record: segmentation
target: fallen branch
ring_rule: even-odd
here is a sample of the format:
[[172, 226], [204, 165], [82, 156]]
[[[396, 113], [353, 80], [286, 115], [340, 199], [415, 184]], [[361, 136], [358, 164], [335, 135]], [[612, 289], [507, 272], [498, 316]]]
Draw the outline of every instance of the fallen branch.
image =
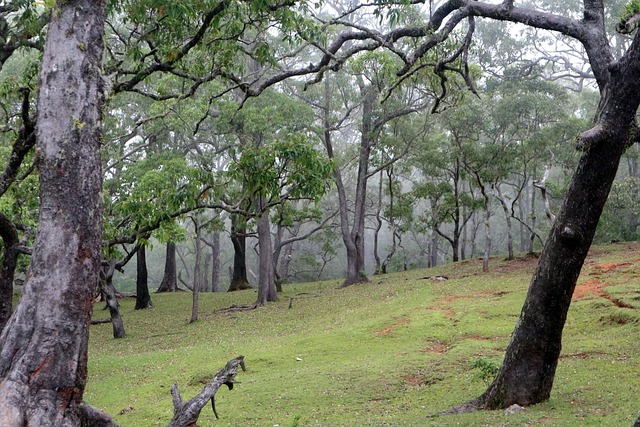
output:
[[234, 381], [239, 365], [245, 372], [244, 356], [240, 355], [234, 359], [230, 360], [213, 378], [204, 388], [200, 393], [188, 401], [183, 403], [179, 393], [177, 384], [171, 385], [171, 391], [173, 399], [174, 411], [174, 415], [167, 427], [187, 427], [196, 425], [198, 419], [201, 411], [208, 402], [211, 401], [214, 414], [218, 419], [218, 415], [215, 408], [215, 394], [223, 384], [228, 386], [229, 390], [233, 390]]

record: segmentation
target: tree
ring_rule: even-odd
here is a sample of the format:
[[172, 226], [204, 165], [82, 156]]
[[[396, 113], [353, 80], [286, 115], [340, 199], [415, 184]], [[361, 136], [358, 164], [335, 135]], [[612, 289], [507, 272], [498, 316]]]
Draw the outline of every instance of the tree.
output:
[[572, 18], [528, 8], [515, 7], [511, 0], [497, 6], [481, 2], [447, 2], [433, 16], [449, 16], [455, 22], [467, 17], [479, 16], [505, 21], [519, 22], [535, 27], [559, 32], [580, 41], [586, 51], [602, 97], [591, 129], [577, 136], [577, 146], [582, 153], [579, 163], [538, 263], [519, 319], [497, 378], [481, 396], [458, 409], [497, 408], [514, 404], [529, 405], [543, 401], [549, 397], [560, 352], [562, 332], [576, 282], [594, 235], [601, 213], [617, 171], [621, 156], [630, 145], [636, 142], [636, 129], [634, 120], [640, 101], [640, 82], [636, 79], [640, 68], [640, 34], [636, 33], [631, 44], [621, 57], [614, 58], [605, 27], [605, 13], [604, 2], [600, 0], [585, 0], [582, 18]]
[[0, 424], [8, 427], [28, 425], [78, 426], [85, 423], [89, 412], [84, 410], [82, 399], [87, 375], [87, 349], [91, 304], [98, 280], [101, 256], [101, 219], [102, 215], [100, 149], [103, 80], [101, 74], [105, 1], [75, 0], [57, 4], [52, 14], [42, 61], [38, 107], [37, 149], [41, 204], [38, 229], [31, 263], [21, 300], [0, 337]]
[[136, 301], [135, 310], [151, 308], [153, 306], [149, 292], [148, 283], [148, 275], [146, 259], [146, 250], [144, 244], [141, 244], [136, 255], [137, 264], [136, 287]]
[[163, 278], [157, 292], [174, 292], [178, 290], [177, 283], [176, 247], [175, 242], [169, 241], [166, 245], [166, 249], [165, 264]]

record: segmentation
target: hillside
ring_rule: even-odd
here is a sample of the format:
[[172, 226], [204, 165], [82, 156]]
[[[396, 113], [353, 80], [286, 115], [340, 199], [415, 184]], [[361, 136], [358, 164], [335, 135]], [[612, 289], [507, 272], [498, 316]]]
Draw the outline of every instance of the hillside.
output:
[[[372, 277], [370, 283], [337, 290], [337, 281], [286, 286], [280, 302], [258, 310], [239, 312], [221, 312], [226, 307], [255, 301], [255, 291], [227, 294], [203, 294], [200, 298], [201, 321], [189, 325], [191, 294], [152, 294], [155, 309], [134, 312], [132, 299], [121, 302], [128, 339], [113, 340], [110, 325], [94, 325], [91, 331], [89, 378], [85, 400], [115, 416], [116, 422], [125, 427], [166, 426], [173, 412], [169, 387], [177, 381], [184, 399], [192, 397], [228, 360], [242, 353], [246, 357], [247, 371], [239, 373], [235, 390], [220, 389], [216, 399], [219, 421], [207, 406], [200, 417], [200, 426], [484, 426], [630, 426], [640, 413], [638, 367], [640, 320], [640, 243], [622, 243], [595, 247], [586, 261], [568, 318], [562, 354], [551, 399], [520, 414], [506, 415], [501, 411], [449, 416], [428, 416], [480, 395], [493, 367], [498, 366], [520, 310], [536, 259], [528, 256], [510, 262], [493, 258], [490, 273], [481, 273], [481, 261], [471, 260], [430, 269]], [[108, 316], [96, 305], [94, 319]], [[430, 279], [438, 274], [449, 278], [444, 281]]]

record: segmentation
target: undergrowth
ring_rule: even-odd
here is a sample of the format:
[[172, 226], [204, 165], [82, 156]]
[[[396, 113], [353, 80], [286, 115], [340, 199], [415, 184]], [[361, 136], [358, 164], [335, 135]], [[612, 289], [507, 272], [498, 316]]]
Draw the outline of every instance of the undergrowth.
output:
[[[173, 414], [169, 387], [176, 382], [184, 399], [190, 398], [231, 358], [244, 354], [248, 372], [240, 372], [234, 390], [221, 389], [216, 396], [216, 408], [221, 418], [217, 421], [208, 406], [203, 410], [199, 426], [512, 426], [535, 425], [564, 426], [630, 426], [640, 411], [636, 398], [640, 389], [638, 376], [639, 288], [640, 244], [618, 244], [596, 248], [588, 259], [578, 284], [603, 283], [608, 299], [598, 290], [587, 292], [572, 304], [565, 330], [563, 348], [550, 401], [513, 415], [490, 411], [451, 416], [433, 415], [480, 395], [495, 374], [520, 311], [536, 260], [524, 257], [514, 261], [492, 260], [491, 273], [481, 273], [481, 261], [473, 260], [432, 269], [370, 277], [372, 282], [338, 290], [339, 281], [286, 285], [279, 302], [253, 311], [226, 313], [217, 311], [233, 304], [249, 304], [256, 299], [255, 291], [200, 295], [200, 321], [189, 325], [191, 294], [152, 294], [154, 309], [135, 311], [133, 299], [121, 300], [127, 339], [113, 340], [110, 324], [91, 326], [89, 378], [84, 400], [114, 416], [122, 427], [166, 426]], [[109, 317], [96, 304], [94, 318]], [[439, 283], [427, 277], [445, 275], [450, 279]], [[611, 301], [621, 301], [632, 308], [622, 308]]]

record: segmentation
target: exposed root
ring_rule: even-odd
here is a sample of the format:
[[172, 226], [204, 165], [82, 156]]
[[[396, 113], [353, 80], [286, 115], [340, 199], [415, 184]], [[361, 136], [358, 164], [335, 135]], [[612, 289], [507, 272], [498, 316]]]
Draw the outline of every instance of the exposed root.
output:
[[455, 406], [445, 411], [438, 413], [438, 415], [449, 415], [462, 414], [474, 412], [481, 410], [486, 409], [480, 405], [478, 398], [473, 400], [469, 401], [460, 405]]
[[220, 309], [215, 312], [217, 312], [228, 313], [242, 311], [246, 311], [253, 310], [259, 307], [259, 305], [255, 303], [254, 304], [244, 305], [232, 305], [226, 308]]

